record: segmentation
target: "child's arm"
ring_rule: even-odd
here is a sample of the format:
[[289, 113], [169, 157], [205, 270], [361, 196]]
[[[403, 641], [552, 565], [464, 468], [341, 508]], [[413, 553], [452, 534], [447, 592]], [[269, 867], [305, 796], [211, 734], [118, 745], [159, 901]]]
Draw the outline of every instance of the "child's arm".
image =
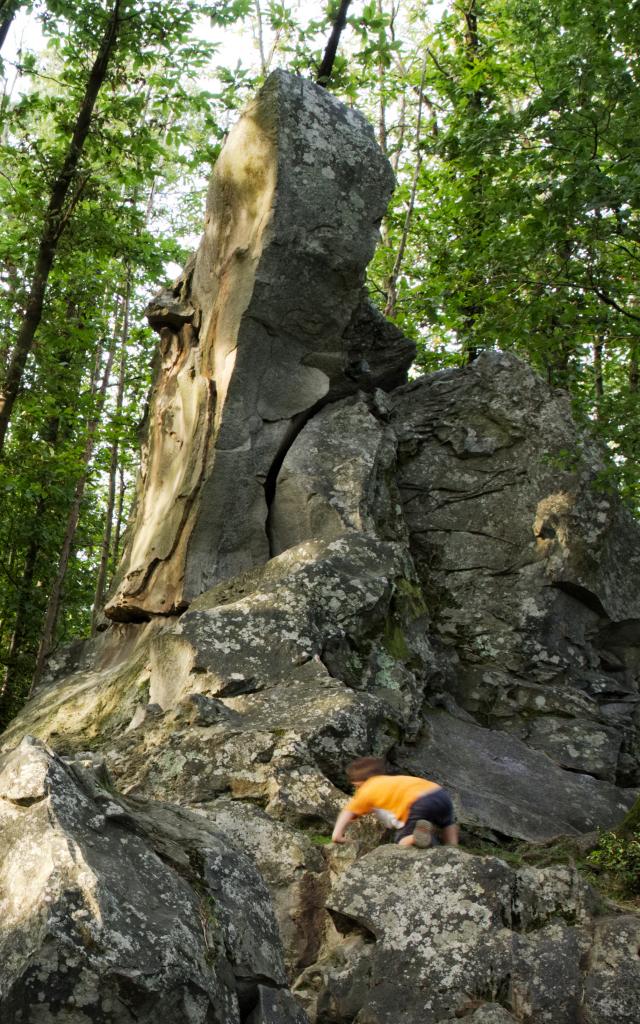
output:
[[332, 843], [342, 843], [346, 842], [344, 833], [346, 828], [357, 816], [345, 807], [339, 814], [336, 820], [332, 836]]

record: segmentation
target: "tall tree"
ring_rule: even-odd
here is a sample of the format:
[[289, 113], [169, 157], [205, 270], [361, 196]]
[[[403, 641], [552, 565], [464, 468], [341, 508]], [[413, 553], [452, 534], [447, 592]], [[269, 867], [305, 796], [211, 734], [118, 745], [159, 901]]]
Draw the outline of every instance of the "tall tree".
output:
[[48, 282], [59, 241], [71, 214], [86, 184], [86, 180], [81, 177], [76, 181], [76, 173], [89, 131], [98, 95], [105, 81], [110, 61], [116, 46], [123, 13], [126, 8], [126, 0], [113, 0], [113, 5], [107, 17], [97, 55], [91, 68], [63, 164], [52, 185], [37, 253], [36, 261], [22, 320], [4, 378], [0, 395], [0, 454], [3, 449], [12, 411], [20, 390], [25, 367], [42, 316]]

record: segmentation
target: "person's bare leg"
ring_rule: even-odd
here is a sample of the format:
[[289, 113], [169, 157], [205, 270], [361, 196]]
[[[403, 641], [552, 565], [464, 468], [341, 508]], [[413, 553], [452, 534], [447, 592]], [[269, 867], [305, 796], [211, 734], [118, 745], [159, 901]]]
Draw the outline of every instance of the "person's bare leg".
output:
[[441, 831], [442, 841], [444, 845], [453, 845], [457, 846], [459, 843], [459, 830], [457, 825], [453, 824], [445, 827]]
[[410, 836], [406, 836], [399, 840], [397, 845], [405, 847], [415, 845], [413, 835], [408, 835]]

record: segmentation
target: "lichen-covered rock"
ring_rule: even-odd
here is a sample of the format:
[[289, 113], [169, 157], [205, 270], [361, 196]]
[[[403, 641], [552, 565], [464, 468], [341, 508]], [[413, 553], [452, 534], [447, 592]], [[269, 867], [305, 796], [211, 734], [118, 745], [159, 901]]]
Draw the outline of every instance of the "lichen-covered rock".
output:
[[446, 689], [484, 725], [509, 731], [564, 767], [624, 785], [640, 784], [640, 739], [638, 733], [640, 618], [640, 528], [615, 495], [597, 485], [605, 467], [598, 449], [575, 425], [565, 393], [552, 392], [534, 372], [510, 354], [485, 352], [467, 368], [433, 374], [395, 392], [394, 423], [398, 437], [401, 490], [413, 554], [433, 619], [433, 631], [457, 656]]
[[621, 914], [599, 920], [596, 924], [594, 940], [590, 955], [589, 972], [585, 988], [583, 1018], [584, 1024], [636, 1024], [640, 1004], [640, 920], [637, 916]]
[[322, 847], [313, 843], [316, 838], [328, 839], [326, 825], [324, 837], [318, 830], [322, 826], [309, 827], [304, 831], [274, 819], [252, 804], [222, 798], [215, 802], [201, 805], [198, 810], [219, 829], [256, 864], [270, 891], [290, 970], [293, 976], [317, 957], [323, 939], [326, 913], [324, 903], [328, 886], [328, 870]]
[[274, 554], [304, 541], [314, 539], [332, 539], [350, 529], [391, 540], [405, 539], [405, 528], [395, 481], [395, 436], [384, 420], [387, 409], [380, 392], [378, 404], [373, 406], [360, 397], [329, 405], [311, 419], [288, 451], [277, 479], [276, 491], [270, 515], [270, 529]]
[[[137, 508], [118, 579], [104, 611], [114, 620], [137, 620], [177, 611], [215, 583], [268, 560], [271, 553], [267, 526], [268, 502], [281, 457], [302, 424], [319, 404], [364, 386], [401, 382], [414, 350], [363, 301], [364, 270], [373, 252], [394, 179], [364, 118], [309, 81], [276, 71], [230, 133], [214, 169], [208, 196], [204, 235], [195, 258], [171, 293], [164, 293], [149, 307], [150, 322], [160, 333], [160, 356], [151, 404], [147, 444], [138, 487]], [[394, 341], [382, 359], [380, 338]]]
[[172, 1024], [233, 1024], [264, 998], [259, 991], [265, 984], [279, 990], [286, 985], [281, 948], [267, 890], [251, 863], [207, 822], [175, 807], [148, 805], [136, 807], [113, 795], [86, 762], [65, 763], [39, 742], [27, 738], [0, 762], [0, 1017], [9, 1024], [44, 1024], [62, 1019], [79, 1024], [96, 1021], [125, 1024], [171, 1020]]
[[[628, 1021], [637, 1010], [638, 966], [633, 961], [621, 975], [611, 960], [605, 966], [598, 958], [599, 939], [592, 939], [598, 905], [593, 893], [573, 868], [512, 868], [499, 858], [475, 857], [455, 848], [420, 851], [386, 847], [364, 857], [337, 878], [327, 900], [344, 942], [328, 944], [325, 956], [302, 973], [295, 990], [313, 1021], [353, 1021], [357, 1024], [434, 1024], [464, 1018], [483, 1024], [534, 1021], [538, 1024], [575, 1024], [576, 1020]], [[636, 933], [625, 918], [618, 918], [622, 932], [616, 948], [631, 950]], [[619, 978], [615, 1004], [610, 1002], [602, 1017], [581, 1016], [605, 1005], [615, 977]]]
[[[366, 750], [388, 751], [401, 734], [411, 736], [417, 729], [425, 678], [434, 659], [424, 632], [423, 608], [403, 545], [382, 542], [353, 531], [331, 542], [309, 542], [288, 550], [262, 568], [223, 584], [197, 599], [172, 629], [151, 641], [150, 701], [159, 711], [109, 745], [109, 764], [117, 778], [151, 796], [193, 803], [228, 791], [237, 796], [270, 799], [287, 787], [287, 774], [311, 767], [340, 782], [346, 762]], [[280, 801], [280, 811], [286, 813], [286, 801]], [[320, 808], [310, 814], [320, 818]]]

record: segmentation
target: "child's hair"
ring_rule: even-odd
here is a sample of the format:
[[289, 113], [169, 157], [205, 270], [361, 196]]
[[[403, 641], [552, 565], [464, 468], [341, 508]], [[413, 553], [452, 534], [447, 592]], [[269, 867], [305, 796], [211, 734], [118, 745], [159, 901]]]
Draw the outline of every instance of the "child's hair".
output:
[[368, 756], [359, 758], [353, 761], [347, 766], [346, 773], [350, 783], [361, 782], [375, 775], [385, 774], [386, 766], [385, 758]]

